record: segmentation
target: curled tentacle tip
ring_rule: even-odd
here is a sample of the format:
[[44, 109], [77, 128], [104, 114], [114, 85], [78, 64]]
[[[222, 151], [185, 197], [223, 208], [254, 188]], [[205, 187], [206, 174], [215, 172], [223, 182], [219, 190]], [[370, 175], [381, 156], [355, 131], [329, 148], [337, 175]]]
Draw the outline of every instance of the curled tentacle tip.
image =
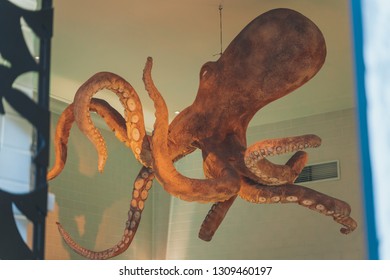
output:
[[321, 146], [322, 142], [322, 140], [319, 136], [315, 135], [317, 143], [317, 146]]
[[51, 172], [50, 170], [47, 174], [46, 180], [49, 181], [56, 177], [56, 176], [51, 173]]
[[[198, 233], [198, 238], [199, 238], [204, 241], [211, 241], [215, 233], [216, 232], [210, 229], [204, 228], [202, 227]], [[206, 218], [207, 220], [207, 217]]]
[[150, 71], [149, 69], [152, 67], [153, 63], [153, 58], [151, 57], [147, 57], [146, 63], [145, 67], [144, 72], [146, 71]]
[[198, 236], [201, 240], [208, 242], [212, 240], [212, 235], [203, 233], [199, 233]]
[[341, 233], [346, 234], [348, 234], [354, 231], [357, 227], [357, 222], [353, 219], [349, 217], [348, 219], [348, 223], [343, 225], [346, 227], [341, 229], [340, 228]]
[[351, 232], [353, 231], [349, 228], [341, 228], [340, 231], [342, 234], [346, 234], [345, 235], [350, 233]]
[[99, 173], [103, 173], [106, 161], [106, 158], [102, 159], [100, 159], [98, 163], [98, 169]]
[[357, 226], [356, 223], [351, 225], [340, 229], [340, 232], [343, 234], [348, 234], [352, 232], [356, 229]]

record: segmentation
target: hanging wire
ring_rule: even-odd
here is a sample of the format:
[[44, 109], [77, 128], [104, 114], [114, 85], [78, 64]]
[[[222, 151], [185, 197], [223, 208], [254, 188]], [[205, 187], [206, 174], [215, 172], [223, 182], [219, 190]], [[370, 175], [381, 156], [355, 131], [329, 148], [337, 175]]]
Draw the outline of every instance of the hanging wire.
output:
[[222, 20], [222, 11], [223, 7], [221, 3], [219, 6], [220, 23], [220, 55], [222, 55], [223, 47], [223, 31], [222, 27], [223, 29]]
[[221, 56], [223, 51], [223, 28], [222, 15], [223, 5], [221, 4], [220, 3], [218, 8], [219, 10], [220, 27], [220, 51], [219, 53], [214, 55], [214, 56], [219, 55]]

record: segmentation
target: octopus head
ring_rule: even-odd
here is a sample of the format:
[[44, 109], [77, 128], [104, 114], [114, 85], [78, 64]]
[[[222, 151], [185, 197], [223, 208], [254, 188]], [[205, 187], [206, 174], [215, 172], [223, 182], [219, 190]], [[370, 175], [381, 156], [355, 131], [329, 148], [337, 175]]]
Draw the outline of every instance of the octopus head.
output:
[[217, 61], [204, 64], [200, 72], [200, 83], [196, 102], [209, 105], [202, 108], [218, 107], [232, 108], [228, 105], [234, 100], [234, 106], [239, 108], [232, 109], [234, 115], [238, 114], [242, 115], [244, 109], [250, 118], [261, 108], [270, 102], [282, 97], [304, 84], [316, 74], [324, 63], [326, 55], [326, 47], [324, 38], [321, 32], [313, 22], [298, 12], [287, 9], [275, 9], [260, 15], [247, 25], [235, 38]]

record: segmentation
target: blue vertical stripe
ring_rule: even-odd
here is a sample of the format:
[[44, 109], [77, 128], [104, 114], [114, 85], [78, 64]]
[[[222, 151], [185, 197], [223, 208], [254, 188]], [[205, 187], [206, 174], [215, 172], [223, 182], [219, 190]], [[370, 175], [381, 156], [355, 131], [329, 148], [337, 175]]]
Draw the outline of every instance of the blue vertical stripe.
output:
[[365, 224], [367, 247], [367, 254], [368, 259], [379, 259], [378, 243], [375, 219], [375, 214], [373, 188], [370, 156], [369, 147], [369, 141], [367, 119], [367, 103], [365, 87], [365, 69], [363, 53], [364, 46], [362, 10], [362, 0], [350, 0], [351, 13], [352, 19], [353, 40], [355, 68], [355, 87], [357, 107], [358, 131], [360, 141], [361, 163], [361, 167], [362, 189], [365, 214]]

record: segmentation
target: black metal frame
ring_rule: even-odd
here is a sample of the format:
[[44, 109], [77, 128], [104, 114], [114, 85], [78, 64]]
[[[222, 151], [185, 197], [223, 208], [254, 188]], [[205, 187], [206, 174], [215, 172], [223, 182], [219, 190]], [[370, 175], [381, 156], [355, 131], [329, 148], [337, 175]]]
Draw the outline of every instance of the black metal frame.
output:
[[[50, 60], [50, 45], [52, 34], [53, 15], [52, 0], [42, 0], [41, 9], [36, 11], [25, 10], [5, 0], [0, 0], [0, 54], [10, 65], [0, 65], [0, 114], [5, 114], [3, 103], [3, 98], [23, 117], [33, 125], [37, 133], [35, 152], [33, 160], [35, 173], [34, 186], [32, 192], [20, 195], [8, 193], [0, 190], [0, 259], [44, 259], [45, 221], [47, 210], [47, 184], [46, 177], [48, 162], [50, 133], [49, 94]], [[36, 103], [19, 90], [12, 87], [16, 78], [25, 73], [31, 71], [38, 72], [38, 98]], [[33, 246], [32, 251], [25, 243], [17, 230], [11, 204], [15, 204], [18, 208], [34, 225], [33, 236]], [[30, 54], [23, 36], [20, 23], [22, 17], [40, 40], [40, 53], [39, 62]]]

